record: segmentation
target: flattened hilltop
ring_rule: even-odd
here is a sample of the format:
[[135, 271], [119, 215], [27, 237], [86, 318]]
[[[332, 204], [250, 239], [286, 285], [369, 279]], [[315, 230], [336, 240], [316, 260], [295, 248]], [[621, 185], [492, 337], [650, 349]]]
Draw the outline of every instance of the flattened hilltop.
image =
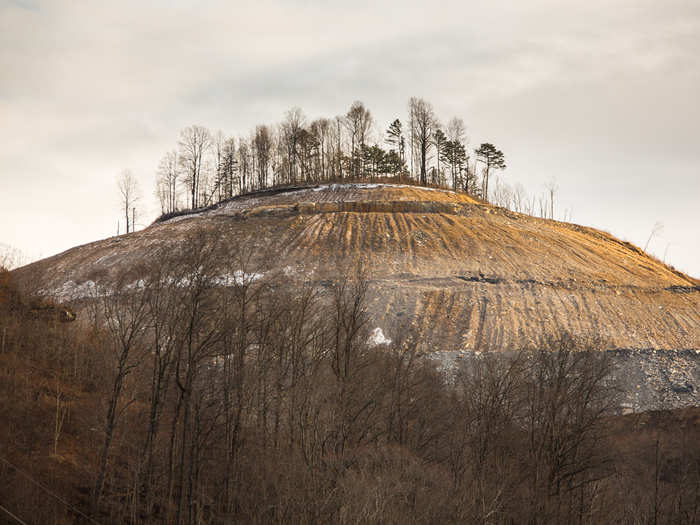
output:
[[349, 183], [241, 196], [204, 211], [184, 214], [153, 224], [145, 230], [80, 246], [17, 270], [17, 276], [35, 284], [35, 289], [64, 301], [88, 295], [92, 286], [109, 281], [120, 270], [146, 260], [160, 248], [176, 247], [195, 229], [215, 231], [225, 243], [252, 236], [266, 258], [292, 278], [325, 281], [334, 277], [340, 259], [349, 262], [360, 256], [366, 261], [371, 280], [371, 309], [376, 325], [388, 333], [395, 325], [408, 323], [417, 329], [428, 351], [493, 350], [515, 349], [534, 342], [542, 336], [564, 330], [581, 337], [599, 337], [609, 349], [700, 349], [700, 289], [697, 281], [661, 263], [634, 246], [596, 229], [523, 215], [480, 203], [464, 194], [411, 186]]

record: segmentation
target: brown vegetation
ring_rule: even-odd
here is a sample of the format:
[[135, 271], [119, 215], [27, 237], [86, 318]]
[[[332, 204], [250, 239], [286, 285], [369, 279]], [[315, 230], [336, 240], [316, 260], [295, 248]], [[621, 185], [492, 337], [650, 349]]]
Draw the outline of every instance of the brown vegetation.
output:
[[195, 523], [506, 523], [697, 522], [700, 500], [698, 412], [615, 417], [617, 399], [606, 354], [585, 349], [571, 337], [543, 338], [536, 349], [474, 356], [449, 380], [418, 354], [416, 331], [395, 324], [390, 345], [369, 344], [371, 285], [366, 267], [335, 267], [339, 280], [326, 284], [308, 281], [290, 285], [269, 254], [258, 254], [251, 238], [231, 245], [202, 230], [190, 233], [178, 251], [157, 253], [154, 263], [120, 273], [111, 285], [95, 287], [77, 323], [30, 317], [9, 280], [4, 287], [1, 305], [0, 448], [0, 503], [26, 522]]

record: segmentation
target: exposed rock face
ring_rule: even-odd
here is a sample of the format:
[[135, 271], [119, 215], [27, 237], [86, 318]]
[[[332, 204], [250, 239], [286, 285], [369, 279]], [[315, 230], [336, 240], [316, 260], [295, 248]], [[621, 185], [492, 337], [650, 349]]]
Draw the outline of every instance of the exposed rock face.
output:
[[700, 406], [700, 350], [685, 350], [667, 351], [648, 349], [620, 349], [611, 351], [616, 364], [616, 375], [626, 395], [626, 408], [633, 411], [689, 406]]
[[[621, 392], [621, 406], [623, 413], [657, 410], [694, 406], [700, 406], [700, 350], [691, 349], [677, 350], [632, 349], [607, 349], [613, 365], [613, 380]], [[454, 373], [464, 362], [468, 365], [474, 360], [482, 358], [484, 354], [479, 352], [462, 350], [438, 352], [428, 355], [450, 377], [454, 377]]]
[[[182, 215], [157, 223], [142, 231], [81, 246], [15, 271], [17, 277], [45, 294], [67, 301], [88, 295], [95, 285], [113, 280], [118, 270], [145, 261], [158, 249], [177, 249], [192, 230], [215, 230], [223, 241], [239, 247], [235, 240], [250, 236], [258, 247], [260, 268], [278, 267], [290, 279], [310, 279], [323, 283], [333, 279], [341, 262], [363, 257], [370, 271], [371, 290], [370, 308], [374, 323], [391, 339], [398, 324], [411, 325], [419, 334], [426, 352], [511, 350], [534, 344], [543, 336], [565, 330], [576, 337], [601, 339], [605, 350], [614, 350], [626, 374], [639, 379], [640, 388], [634, 402], [641, 406], [656, 406], [650, 395], [665, 403], [697, 402], [699, 383], [696, 349], [700, 351], [700, 283], [650, 257], [636, 247], [595, 229], [532, 217], [481, 204], [463, 194], [405, 186], [363, 184], [326, 186], [237, 198], [205, 211]], [[686, 379], [676, 381], [673, 370], [687, 370]]]

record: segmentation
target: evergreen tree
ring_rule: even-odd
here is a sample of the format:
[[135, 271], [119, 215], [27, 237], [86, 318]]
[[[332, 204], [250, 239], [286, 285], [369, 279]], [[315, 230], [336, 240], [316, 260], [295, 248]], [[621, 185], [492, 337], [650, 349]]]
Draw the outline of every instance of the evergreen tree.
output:
[[403, 162], [404, 158], [405, 140], [402, 131], [402, 125], [399, 119], [395, 119], [390, 125], [386, 133], [387, 135], [386, 142], [392, 146], [391, 151], [396, 151]]
[[[437, 177], [441, 178], [442, 173], [440, 167], [440, 161], [443, 156], [445, 147], [448, 141], [447, 138], [441, 128], [438, 127], [433, 134], [433, 139], [436, 150], [437, 168]], [[434, 180], [433, 183], [438, 182]]]
[[488, 182], [491, 169], [505, 169], [506, 166], [503, 152], [497, 149], [493, 144], [487, 143], [482, 143], [478, 149], [476, 150], [477, 160], [485, 164], [483, 184], [483, 197], [488, 201]]
[[441, 154], [441, 159], [449, 168], [452, 181], [452, 187], [455, 191], [459, 188], [466, 189], [466, 185], [463, 181], [463, 176], [467, 164], [468, 158], [464, 144], [457, 140], [449, 141], [448, 139], [443, 146]]
[[395, 150], [391, 150], [386, 153], [384, 159], [385, 173], [390, 173], [395, 176], [399, 176], [400, 178], [401, 173], [405, 171], [405, 162]]

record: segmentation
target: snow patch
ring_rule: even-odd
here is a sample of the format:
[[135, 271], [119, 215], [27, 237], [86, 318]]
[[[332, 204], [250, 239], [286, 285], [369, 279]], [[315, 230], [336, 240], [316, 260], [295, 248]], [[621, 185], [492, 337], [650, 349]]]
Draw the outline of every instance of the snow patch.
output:
[[64, 282], [61, 287], [50, 290], [45, 290], [43, 289], [38, 292], [39, 295], [50, 296], [60, 300], [71, 300], [96, 295], [96, 285], [94, 281], [90, 280], [84, 282], [80, 284], [75, 283], [73, 280], [69, 280]]
[[145, 287], [145, 281], [142, 279], [140, 279], [136, 281], [127, 285], [126, 288], [130, 290], [133, 289], [141, 289]]
[[201, 216], [204, 212], [195, 212], [193, 213], [185, 213], [169, 219], [163, 221], [163, 224], [168, 223], [172, 223], [177, 222], [195, 217]]
[[316, 192], [328, 190], [351, 189], [375, 189], [381, 187], [405, 188], [412, 189], [416, 189], [428, 191], [440, 191], [454, 194], [457, 193], [449, 189], [425, 187], [415, 185], [380, 183], [348, 183], [346, 184], [331, 184], [312, 188], [312, 191]]
[[247, 273], [237, 269], [233, 274], [225, 274], [213, 279], [213, 284], [221, 286], [229, 286], [238, 285], [240, 286], [249, 284], [262, 278], [264, 274], [256, 273]]
[[380, 327], [376, 327], [371, 333], [368, 341], [371, 345], [375, 346], [382, 345], [387, 345], [391, 343], [391, 339], [387, 338]]
[[[265, 203], [266, 195], [244, 194], [242, 199], [235, 199], [224, 203], [220, 203], [213, 208], [199, 211], [187, 212], [169, 219], [162, 221], [162, 224], [179, 222], [180, 221], [204, 215], [225, 215], [234, 212], [248, 210]], [[284, 191], [283, 195], [287, 197], [295, 195], [301, 196], [310, 192], [335, 191], [346, 189], [355, 190], [374, 189], [382, 187], [416, 189], [427, 191], [438, 191], [455, 194], [455, 191], [441, 188], [433, 188], [407, 184], [375, 183], [333, 183], [311, 187], [301, 188], [288, 191]]]
[[353, 184], [333, 184], [321, 186], [312, 189], [316, 192], [327, 190], [336, 190], [349, 188], [354, 189], [373, 189], [384, 186], [389, 186], [391, 185], [376, 183], [357, 183]]

